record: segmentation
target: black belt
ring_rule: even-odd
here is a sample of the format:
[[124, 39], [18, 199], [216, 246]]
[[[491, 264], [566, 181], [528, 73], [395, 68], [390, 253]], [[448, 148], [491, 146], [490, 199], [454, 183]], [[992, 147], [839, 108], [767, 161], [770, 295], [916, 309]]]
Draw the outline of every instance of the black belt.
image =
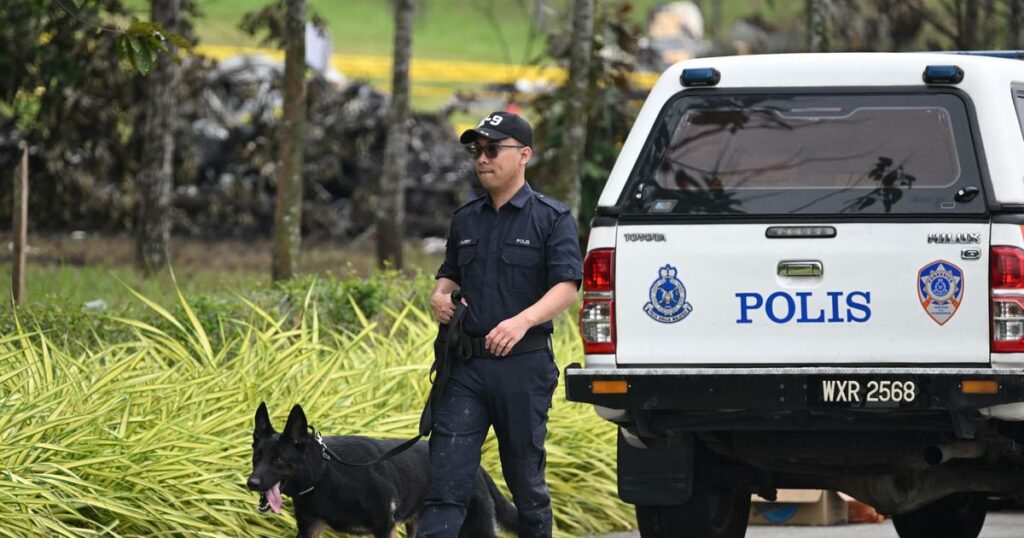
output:
[[[517, 344], [516, 343], [505, 357], [549, 348], [549, 335], [544, 333], [527, 333]], [[470, 340], [472, 348], [472, 358], [484, 358], [488, 359], [503, 358], [503, 356], [495, 355], [486, 348], [485, 343], [485, 338], [479, 337], [471, 337]]]

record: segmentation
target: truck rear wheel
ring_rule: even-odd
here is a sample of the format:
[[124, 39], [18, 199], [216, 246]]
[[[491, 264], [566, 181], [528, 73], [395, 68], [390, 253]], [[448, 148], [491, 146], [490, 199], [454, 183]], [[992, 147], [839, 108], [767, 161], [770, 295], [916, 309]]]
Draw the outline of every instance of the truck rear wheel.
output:
[[712, 493], [694, 493], [688, 502], [683, 504], [662, 506], [646, 505], [636, 505], [636, 514], [641, 538], [742, 538], [746, 533], [750, 504], [750, 494], [745, 491], [733, 489]]
[[938, 500], [914, 511], [893, 516], [894, 526], [900, 538], [932, 538], [938, 536], [953, 538], [975, 538], [979, 535], [984, 524], [987, 510], [987, 495], [980, 493], [958, 493]]

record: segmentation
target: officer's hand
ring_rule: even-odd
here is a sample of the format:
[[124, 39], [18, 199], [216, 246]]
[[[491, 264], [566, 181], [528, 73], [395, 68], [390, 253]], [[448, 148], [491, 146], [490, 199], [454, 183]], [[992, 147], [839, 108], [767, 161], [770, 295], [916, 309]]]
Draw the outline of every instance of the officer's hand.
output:
[[530, 327], [529, 323], [517, 316], [503, 321], [488, 333], [485, 339], [485, 348], [495, 355], [500, 356], [506, 356], [516, 344], [522, 339], [526, 332]]
[[[454, 313], [455, 306], [451, 299], [451, 293], [436, 293], [430, 296], [430, 304], [435, 320], [443, 324], [449, 324]], [[464, 297], [462, 303], [469, 306]]]

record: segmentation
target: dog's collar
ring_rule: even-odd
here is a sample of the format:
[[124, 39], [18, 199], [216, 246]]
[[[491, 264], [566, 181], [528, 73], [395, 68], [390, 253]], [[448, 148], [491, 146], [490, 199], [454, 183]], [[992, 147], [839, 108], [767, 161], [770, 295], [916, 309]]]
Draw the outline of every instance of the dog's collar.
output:
[[[294, 497], [302, 496], [314, 491], [321, 478], [326, 467], [323, 465], [315, 465], [315, 459], [312, 466], [308, 467], [310, 474], [302, 477], [295, 477], [298, 479], [292, 481], [292, 487], [297, 489], [305, 485], [309, 485], [305, 489], [288, 494]], [[325, 461], [330, 461], [338, 458], [324, 443], [321, 434], [313, 426], [308, 426], [310, 431], [310, 435], [320, 449], [320, 456]], [[284, 484], [281, 488], [284, 489]]]
[[[321, 456], [324, 460], [328, 461], [332, 460], [331, 454], [334, 454], [326, 446], [322, 439], [322, 435], [312, 426], [308, 426], [311, 435], [320, 448]], [[297, 492], [294, 496], [301, 496], [313, 492], [320, 478], [318, 475], [312, 482], [314, 482], [307, 489]]]

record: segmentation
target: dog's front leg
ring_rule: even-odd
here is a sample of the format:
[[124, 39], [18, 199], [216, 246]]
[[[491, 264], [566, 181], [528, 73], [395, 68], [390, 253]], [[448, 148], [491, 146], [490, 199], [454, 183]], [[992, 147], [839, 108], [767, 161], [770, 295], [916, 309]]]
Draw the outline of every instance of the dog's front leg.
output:
[[375, 538], [398, 538], [398, 528], [396, 523], [391, 526], [382, 528], [376, 527], [373, 533]]
[[298, 519], [298, 531], [297, 538], [318, 538], [326, 525], [324, 521], [317, 519], [310, 521], [302, 519]]

